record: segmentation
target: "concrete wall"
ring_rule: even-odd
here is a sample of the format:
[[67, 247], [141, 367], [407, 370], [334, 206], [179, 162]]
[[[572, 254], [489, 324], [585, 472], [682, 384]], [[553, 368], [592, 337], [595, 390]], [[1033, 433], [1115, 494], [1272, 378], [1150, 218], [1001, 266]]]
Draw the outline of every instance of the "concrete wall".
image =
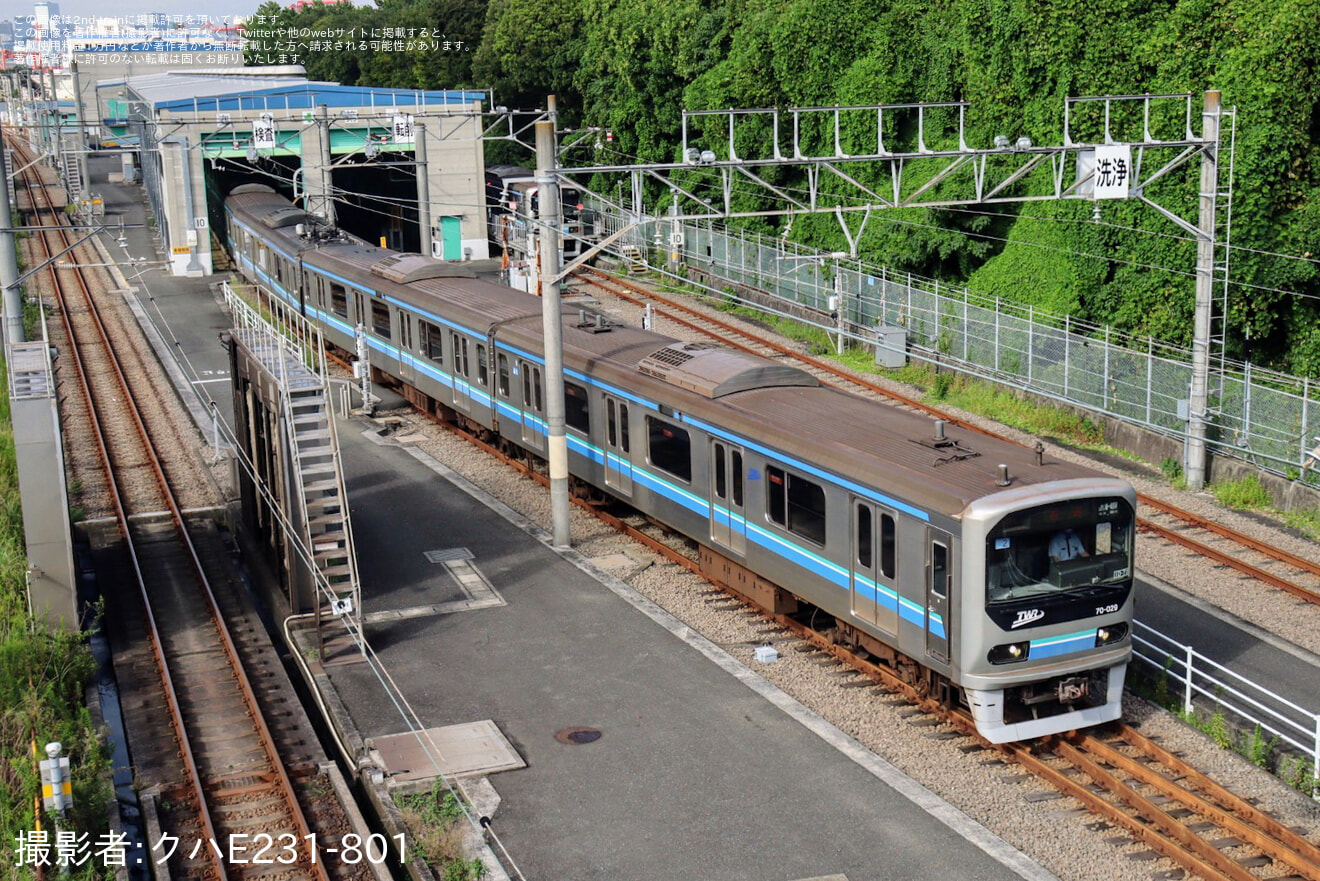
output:
[[79, 627], [76, 571], [73, 563], [72, 542], [59, 415], [45, 341], [8, 345], [6, 355], [10, 373], [11, 410], [28, 566], [27, 574], [29, 598], [34, 616], [53, 626], [75, 630]]

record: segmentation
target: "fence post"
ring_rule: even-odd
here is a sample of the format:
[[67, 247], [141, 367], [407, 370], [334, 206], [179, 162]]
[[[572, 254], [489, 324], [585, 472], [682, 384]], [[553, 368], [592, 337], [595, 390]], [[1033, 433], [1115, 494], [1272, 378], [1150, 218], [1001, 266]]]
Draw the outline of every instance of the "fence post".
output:
[[933, 306], [933, 319], [934, 347], [937, 353], [943, 354], [940, 347], [941, 331], [940, 311], [941, 307], [939, 285], [939, 280], [935, 278], [934, 283]]
[[1032, 381], [1033, 353], [1034, 345], [1034, 305], [1029, 305], [1028, 318], [1028, 335], [1026, 356], [1027, 360], [1027, 372], [1026, 384], [1031, 387]]
[[1111, 325], [1106, 324], [1105, 329], [1105, 342], [1102, 383], [1101, 393], [1102, 399], [1102, 408], [1108, 411], [1110, 408], [1109, 396], [1110, 385], [1109, 370]]
[[1148, 365], [1146, 387], [1146, 404], [1145, 421], [1147, 425], [1152, 424], [1151, 414], [1153, 387], [1153, 337], [1148, 337], [1148, 356], [1147, 363]]
[[[1248, 360], [1245, 364], [1245, 370], [1243, 382], [1243, 401], [1242, 424], [1243, 434], [1248, 438], [1252, 435], [1251, 418], [1251, 403], [1252, 382], [1251, 378], [1252, 364]], [[1224, 381], [1221, 372], [1221, 390], [1220, 405], [1222, 409], [1225, 394]]]
[[907, 300], [906, 310], [908, 325], [910, 328], [913, 324], [912, 289], [912, 283], [911, 274], [909, 271], [908, 275], [906, 289], [906, 302]]
[[1191, 716], [1193, 709], [1192, 701], [1193, 693], [1192, 683], [1193, 667], [1193, 649], [1189, 644], [1186, 648], [1185, 665], [1184, 714]]
[[969, 358], [969, 321], [968, 314], [969, 310], [968, 297], [968, 290], [964, 287], [964, 306], [962, 320], [963, 350], [962, 361], [967, 365]]
[[996, 294], [995, 303], [994, 351], [994, 370], [997, 375], [1000, 371], [1000, 326], [1001, 322], [1000, 305], [1000, 298]]
[[1317, 713], [1315, 718], [1316, 724], [1316, 728], [1315, 732], [1316, 738], [1315, 742], [1316, 746], [1313, 759], [1313, 767], [1312, 778], [1313, 782], [1312, 795], [1314, 799], [1320, 800], [1320, 713]]
[[[1301, 424], [1299, 465], [1306, 462], [1309, 421], [1309, 377], [1303, 377], [1302, 413]], [[1317, 754], [1320, 755], [1320, 749]]]
[[1070, 316], [1065, 313], [1064, 320], [1064, 368], [1063, 397], [1067, 400], [1070, 396], [1070, 385], [1069, 381], [1070, 367]]

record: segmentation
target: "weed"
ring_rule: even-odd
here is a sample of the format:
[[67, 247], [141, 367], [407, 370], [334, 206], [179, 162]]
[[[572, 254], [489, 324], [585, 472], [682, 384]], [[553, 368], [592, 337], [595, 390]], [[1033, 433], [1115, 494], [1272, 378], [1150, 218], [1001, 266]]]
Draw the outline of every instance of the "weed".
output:
[[1182, 464], [1176, 459], [1172, 457], [1167, 457], [1159, 465], [1161, 471], [1164, 475], [1172, 484], [1176, 485], [1185, 483], [1183, 468]]
[[413, 834], [413, 847], [443, 881], [476, 881], [486, 876], [485, 868], [480, 860], [468, 857], [464, 848], [464, 810], [456, 795], [445, 787], [441, 779], [437, 778], [428, 792], [402, 796], [397, 800], [406, 823]]
[[1302, 532], [1315, 539], [1320, 539], [1320, 509], [1310, 508], [1301, 510], [1285, 512], [1283, 516], [1285, 521], [1289, 526]]
[[1220, 503], [1226, 507], [1247, 510], [1265, 509], [1271, 506], [1272, 498], [1256, 476], [1248, 476], [1241, 479], [1214, 483], [1210, 488]]
[[1286, 760], [1280, 770], [1280, 775], [1286, 783], [1304, 794], [1313, 797], [1320, 796], [1320, 778], [1317, 778], [1312, 768], [1311, 761], [1304, 757], [1294, 757]]
[[940, 373], [935, 375], [935, 380], [929, 396], [933, 401], [943, 401], [947, 400], [950, 390], [952, 389], [954, 376], [950, 373]]
[[1161, 706], [1169, 708], [1171, 698], [1169, 686], [1169, 672], [1172, 666], [1173, 660], [1171, 656], [1166, 656], [1161, 673], [1155, 680], [1154, 695], [1155, 701]]
[[1256, 766], [1268, 770], [1271, 764], [1271, 759], [1278, 742], [1278, 736], [1268, 740], [1263, 736], [1261, 727], [1258, 723], [1253, 731], [1245, 735], [1243, 739], [1242, 750], [1243, 755]]

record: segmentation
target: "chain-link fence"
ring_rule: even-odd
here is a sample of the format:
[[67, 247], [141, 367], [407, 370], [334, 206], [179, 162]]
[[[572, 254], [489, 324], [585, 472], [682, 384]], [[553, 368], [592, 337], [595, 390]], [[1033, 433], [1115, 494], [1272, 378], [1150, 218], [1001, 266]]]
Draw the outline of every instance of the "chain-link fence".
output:
[[[1051, 314], [928, 279], [709, 222], [691, 223], [648, 219], [629, 231], [622, 240], [651, 254], [653, 266], [678, 263], [711, 277], [716, 286], [739, 285], [782, 303], [784, 312], [815, 314], [813, 323], [842, 334], [854, 344], [875, 346], [878, 328], [901, 328], [906, 334], [908, 356], [931, 361], [1083, 407], [1180, 439], [1185, 435], [1191, 378], [1191, 351]], [[1302, 475], [1314, 483], [1319, 470], [1303, 468], [1320, 439], [1320, 403], [1314, 381], [1236, 363], [1217, 361], [1212, 364], [1208, 445], [1219, 454], [1249, 459], [1262, 468], [1292, 477]], [[628, 223], [626, 217], [602, 211], [603, 231], [607, 234]], [[837, 313], [832, 317], [831, 298], [838, 296]]]

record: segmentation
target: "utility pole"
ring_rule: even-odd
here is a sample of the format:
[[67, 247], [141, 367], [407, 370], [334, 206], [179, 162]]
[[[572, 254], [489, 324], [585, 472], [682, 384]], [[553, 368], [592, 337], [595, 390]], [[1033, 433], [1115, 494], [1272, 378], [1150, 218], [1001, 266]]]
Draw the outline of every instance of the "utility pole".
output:
[[332, 168], [333, 162], [330, 139], [331, 131], [327, 105], [321, 104], [316, 107], [317, 124], [320, 138], [320, 195], [321, 199], [320, 214], [327, 224], [333, 226], [336, 220], [333, 204], [332, 187]]
[[547, 454], [550, 470], [550, 492], [553, 547], [570, 547], [568, 475], [563, 367], [561, 307], [558, 283], [553, 280], [559, 272], [560, 242], [560, 194], [555, 172], [557, 166], [555, 124], [555, 100], [551, 95], [548, 101], [549, 119], [537, 122], [535, 126], [537, 153], [537, 178], [539, 197], [539, 242], [540, 270], [538, 274], [542, 305], [546, 392]]
[[429, 181], [426, 147], [426, 136], [425, 125], [421, 122], [415, 122], [413, 129], [415, 153], [415, 164], [418, 193], [418, 219], [420, 234], [420, 253], [425, 256], [432, 256], [432, 248]]
[[3, 132], [0, 132], [0, 287], [3, 291], [4, 341], [9, 345], [26, 341], [22, 313], [22, 299], [18, 284], [18, 269], [15, 242], [12, 226], [12, 211], [9, 197], [8, 174], [8, 149], [4, 143]]
[[1209, 414], [1208, 388], [1213, 302], [1213, 266], [1215, 246], [1215, 224], [1221, 97], [1220, 91], [1206, 91], [1204, 99], [1202, 126], [1203, 151], [1201, 168], [1192, 364], [1184, 470], [1188, 487], [1193, 490], [1203, 489], [1206, 478], [1206, 437]]
[[50, 149], [49, 166], [57, 169], [60, 150], [60, 121], [56, 87], [55, 71], [53, 66], [47, 66], [46, 71], [47, 90], [46, 103]]
[[90, 147], [86, 137], [86, 122], [84, 116], [81, 87], [81, 82], [76, 61], [71, 60], [70, 65], [74, 98], [74, 106], [77, 129], [75, 140], [79, 180], [85, 192], [90, 190], [90, 180], [88, 164], [88, 151]]

